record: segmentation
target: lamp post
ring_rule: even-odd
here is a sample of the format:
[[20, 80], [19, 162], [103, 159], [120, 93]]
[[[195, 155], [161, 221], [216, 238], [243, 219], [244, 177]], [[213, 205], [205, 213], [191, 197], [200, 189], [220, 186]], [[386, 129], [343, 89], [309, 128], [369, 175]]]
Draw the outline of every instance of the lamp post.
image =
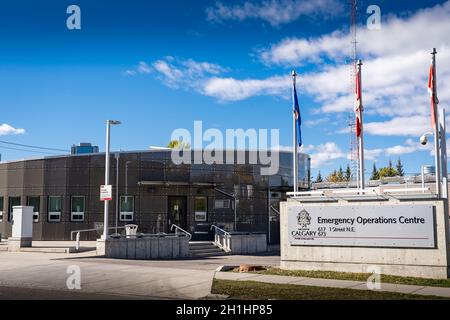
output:
[[[111, 125], [119, 125], [122, 123], [119, 121], [111, 120], [107, 120], [106, 127], [106, 143], [105, 166], [105, 186], [109, 186], [110, 164], [110, 129]], [[107, 200], [105, 201], [104, 202], [104, 230], [102, 238], [104, 240], [108, 239], [108, 219], [109, 201]]]

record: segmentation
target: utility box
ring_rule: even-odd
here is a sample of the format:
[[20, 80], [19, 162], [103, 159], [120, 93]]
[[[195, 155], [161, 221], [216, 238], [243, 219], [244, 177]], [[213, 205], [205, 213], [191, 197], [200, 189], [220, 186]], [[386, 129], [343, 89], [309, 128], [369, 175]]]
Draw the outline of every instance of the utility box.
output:
[[12, 229], [12, 237], [8, 239], [8, 251], [19, 251], [23, 247], [32, 247], [33, 221], [34, 208], [30, 206], [13, 206]]

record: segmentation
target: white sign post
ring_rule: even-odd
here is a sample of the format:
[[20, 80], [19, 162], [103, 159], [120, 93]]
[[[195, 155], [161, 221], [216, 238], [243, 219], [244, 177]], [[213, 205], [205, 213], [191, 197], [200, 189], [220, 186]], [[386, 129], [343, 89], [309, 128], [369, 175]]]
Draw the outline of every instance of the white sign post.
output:
[[355, 206], [292, 206], [288, 208], [288, 236], [290, 245], [333, 246], [366, 247], [393, 247], [416, 248], [435, 248], [434, 211], [431, 205], [417, 205]]
[[103, 201], [111, 201], [112, 199], [112, 185], [101, 185], [100, 190], [100, 200]]

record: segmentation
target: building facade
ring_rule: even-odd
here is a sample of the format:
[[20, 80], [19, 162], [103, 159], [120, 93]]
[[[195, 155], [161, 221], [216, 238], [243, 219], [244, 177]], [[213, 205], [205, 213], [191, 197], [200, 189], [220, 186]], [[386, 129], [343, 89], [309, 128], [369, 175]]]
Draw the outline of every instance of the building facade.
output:
[[[175, 165], [171, 159], [171, 151], [124, 152], [111, 155], [111, 183], [113, 187], [113, 199], [109, 207], [109, 227], [137, 224], [140, 232], [150, 234], [169, 233], [171, 224], [175, 224], [191, 233], [194, 240], [212, 240], [211, 225], [216, 225], [229, 231], [248, 232], [263, 232], [268, 234], [270, 243], [279, 243], [279, 202], [286, 199], [286, 192], [292, 191], [292, 153], [279, 152], [280, 166], [277, 174], [270, 176], [261, 175], [261, 164], [248, 164], [249, 152], [245, 152], [246, 164], [193, 164]], [[71, 231], [103, 227], [104, 205], [100, 200], [100, 185], [104, 184], [105, 154], [98, 154], [75, 155], [0, 163], [0, 232], [4, 238], [11, 236], [12, 224], [12, 207], [19, 205], [34, 206], [33, 240], [70, 240]], [[299, 186], [306, 191], [310, 184], [310, 157], [299, 153]], [[82, 233], [82, 240], [96, 240], [101, 232]]]

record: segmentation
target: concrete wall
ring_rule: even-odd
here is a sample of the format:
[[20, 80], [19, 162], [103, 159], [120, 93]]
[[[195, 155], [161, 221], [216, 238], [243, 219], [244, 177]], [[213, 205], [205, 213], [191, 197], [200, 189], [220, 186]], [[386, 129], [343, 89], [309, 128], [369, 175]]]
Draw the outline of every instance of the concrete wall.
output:
[[267, 238], [266, 234], [233, 234], [233, 233], [229, 235], [217, 234], [215, 238], [215, 242], [225, 251], [240, 255], [260, 253], [267, 252]]
[[364, 247], [324, 246], [317, 246], [291, 245], [288, 238], [288, 219], [287, 212], [289, 206], [299, 206], [299, 201], [290, 201], [281, 203], [281, 268], [291, 270], [315, 270], [366, 273], [369, 266], [378, 266], [383, 274], [431, 278], [446, 278], [450, 276], [449, 231], [448, 211], [444, 209], [445, 202], [441, 200], [429, 199], [420, 199], [377, 201], [352, 201], [312, 202], [300, 201], [301, 205], [307, 208], [313, 206], [320, 206], [324, 207], [340, 205], [344, 206], [367, 205], [379, 205], [381, 213], [383, 205], [405, 204], [409, 205], [420, 204], [432, 204], [435, 208], [435, 223], [436, 247], [432, 249]]
[[180, 259], [189, 257], [189, 242], [187, 237], [169, 236], [164, 237], [132, 238], [111, 239], [98, 242], [98, 254], [103, 254], [109, 258], [124, 259], [135, 260]]

